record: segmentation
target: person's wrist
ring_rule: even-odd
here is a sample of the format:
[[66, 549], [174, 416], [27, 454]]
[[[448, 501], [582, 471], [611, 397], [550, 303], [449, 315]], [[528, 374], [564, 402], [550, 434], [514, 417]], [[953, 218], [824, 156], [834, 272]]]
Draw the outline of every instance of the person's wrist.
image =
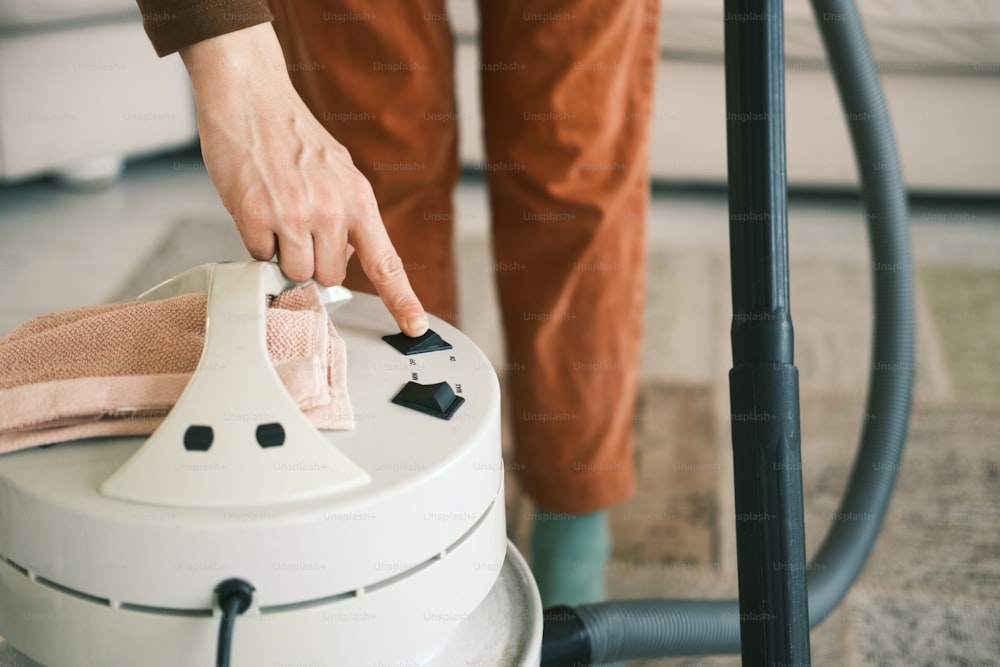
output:
[[207, 39], [184, 48], [179, 52], [188, 72], [198, 101], [232, 98], [241, 98], [263, 94], [270, 97], [287, 93], [293, 90], [279, 43], [271, 25], [265, 23]]

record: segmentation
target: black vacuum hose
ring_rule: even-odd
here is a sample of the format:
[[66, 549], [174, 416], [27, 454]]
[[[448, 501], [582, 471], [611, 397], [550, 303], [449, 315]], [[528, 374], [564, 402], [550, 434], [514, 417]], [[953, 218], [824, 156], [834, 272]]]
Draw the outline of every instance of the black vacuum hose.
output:
[[[872, 361], [862, 439], [845, 495], [823, 544], [807, 568], [810, 626], [816, 626], [836, 608], [861, 572], [881, 528], [900, 465], [908, 424], [913, 385], [915, 338], [907, 202], [893, 135], [875, 66], [859, 15], [852, 0], [811, 0], [847, 119], [859, 172], [866, 215], [873, 272], [874, 322]], [[546, 625], [542, 651], [542, 665], [553, 666], [654, 657], [740, 653], [739, 605], [737, 600], [686, 600], [658, 599], [611, 602], [554, 610], [562, 621]]]

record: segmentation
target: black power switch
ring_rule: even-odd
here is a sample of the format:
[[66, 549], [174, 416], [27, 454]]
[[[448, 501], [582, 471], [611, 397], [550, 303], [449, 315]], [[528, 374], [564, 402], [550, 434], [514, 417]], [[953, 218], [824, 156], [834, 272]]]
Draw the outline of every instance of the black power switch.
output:
[[441, 336], [429, 328], [424, 334], [418, 337], [409, 337], [402, 333], [383, 336], [382, 339], [400, 352], [405, 355], [412, 355], [435, 351], [452, 349], [452, 345], [441, 338]]
[[394, 404], [400, 405], [441, 419], [450, 420], [461, 405], [465, 402], [464, 398], [455, 394], [447, 382], [425, 385], [410, 381], [404, 386], [392, 400]]

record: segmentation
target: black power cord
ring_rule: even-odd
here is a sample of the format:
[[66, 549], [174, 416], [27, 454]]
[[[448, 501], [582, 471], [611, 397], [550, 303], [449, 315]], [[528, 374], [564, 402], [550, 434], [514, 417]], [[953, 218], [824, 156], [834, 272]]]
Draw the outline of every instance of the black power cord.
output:
[[245, 612], [249, 607], [252, 601], [255, 588], [247, 581], [235, 577], [224, 581], [217, 585], [214, 591], [217, 597], [218, 603], [222, 613], [217, 648], [216, 667], [229, 667], [230, 662], [232, 639], [236, 616]]

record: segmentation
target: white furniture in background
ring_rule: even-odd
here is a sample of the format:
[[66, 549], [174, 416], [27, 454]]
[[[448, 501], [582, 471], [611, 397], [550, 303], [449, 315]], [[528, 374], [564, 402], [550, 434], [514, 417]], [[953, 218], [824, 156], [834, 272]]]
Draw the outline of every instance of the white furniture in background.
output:
[[0, 4], [0, 181], [16, 181], [51, 173], [77, 184], [100, 184], [115, 179], [126, 159], [191, 144], [197, 139], [195, 109], [186, 72], [178, 58], [157, 58], [142, 28], [141, 18], [134, 0], [3, 0]]

